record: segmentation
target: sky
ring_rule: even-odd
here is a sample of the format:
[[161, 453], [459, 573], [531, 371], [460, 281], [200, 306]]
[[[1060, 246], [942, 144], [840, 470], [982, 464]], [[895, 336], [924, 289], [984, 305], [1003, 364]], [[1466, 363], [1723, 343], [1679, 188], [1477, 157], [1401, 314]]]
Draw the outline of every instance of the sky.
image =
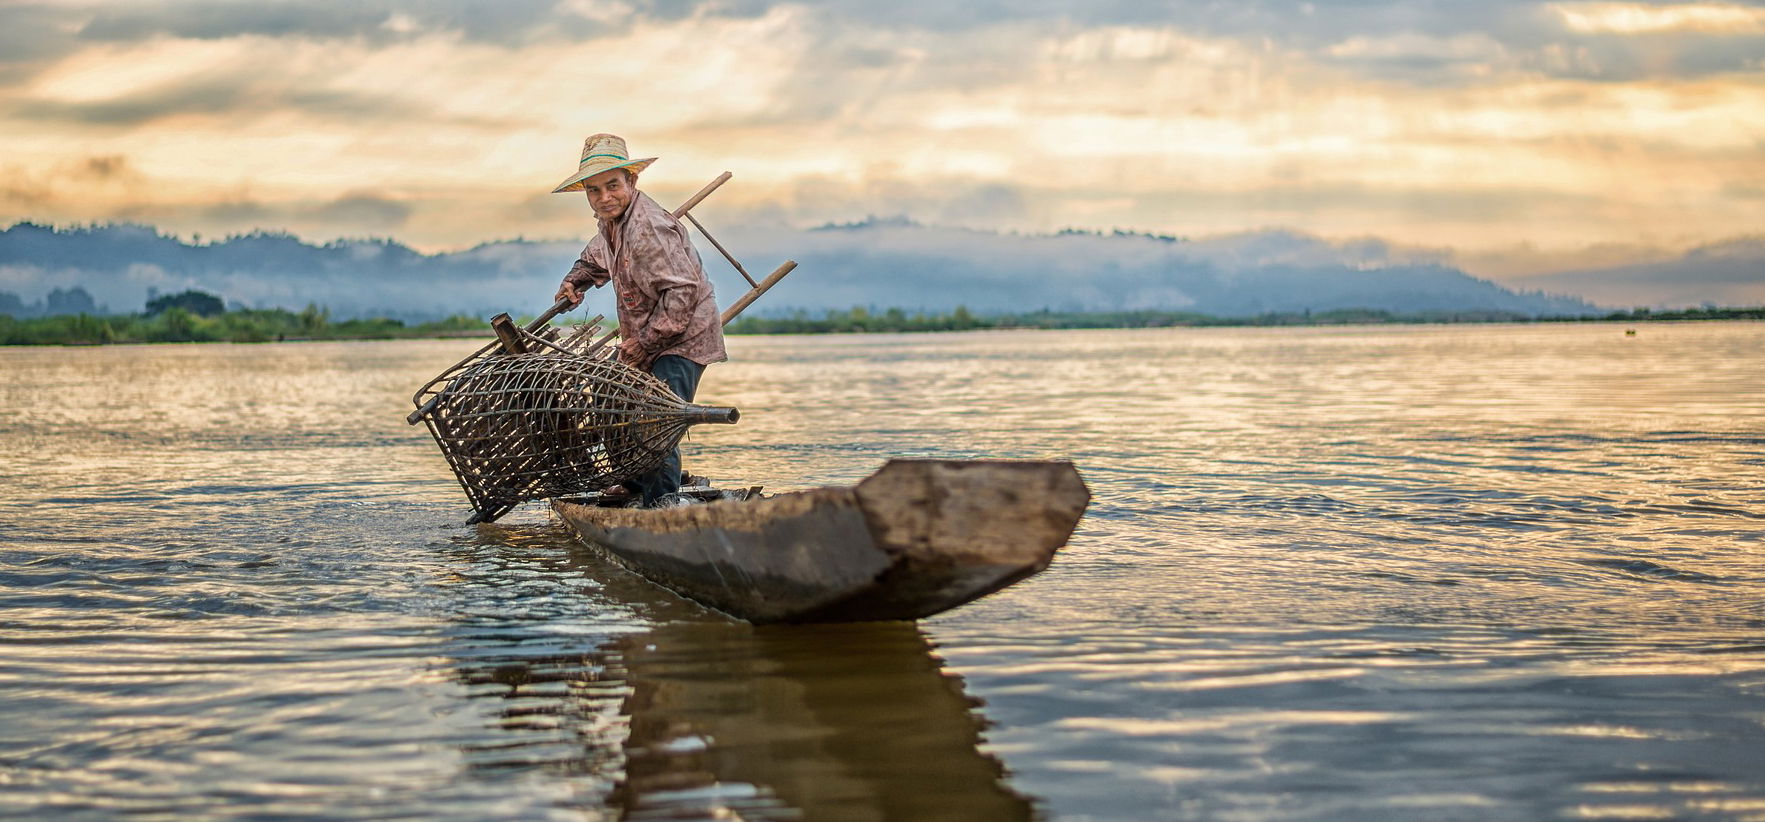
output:
[[[269, 228], [311, 239], [390, 237], [426, 251], [456, 250], [503, 238], [585, 239], [594, 226], [581, 196], [548, 193], [574, 170], [583, 137], [600, 130], [624, 135], [636, 155], [659, 157], [640, 185], [671, 205], [726, 169], [735, 178], [697, 213], [708, 225], [815, 225], [877, 216], [1004, 232], [1125, 229], [1194, 238], [1281, 227], [1341, 242], [1364, 236], [1449, 259], [1474, 274], [1512, 282], [1572, 283], [1576, 272], [1622, 271], [1632, 288], [1680, 261], [1760, 246], [1765, 232], [1765, 4], [1725, 2], [1192, 2], [1005, 0], [793, 3], [593, 0], [132, 0], [121, 2], [0, 0], [0, 222], [147, 222], [191, 239]], [[1724, 276], [1765, 290], [1757, 265], [1745, 261]]]

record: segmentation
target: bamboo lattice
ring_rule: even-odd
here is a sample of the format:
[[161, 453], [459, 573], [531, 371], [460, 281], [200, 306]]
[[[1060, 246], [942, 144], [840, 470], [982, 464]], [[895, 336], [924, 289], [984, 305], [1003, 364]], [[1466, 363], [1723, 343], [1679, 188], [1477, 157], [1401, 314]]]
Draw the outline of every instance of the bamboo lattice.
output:
[[604, 341], [591, 341], [597, 329], [592, 322], [560, 342], [555, 328], [535, 333], [505, 324], [500, 333], [515, 335], [485, 347], [431, 380], [412, 398], [418, 408], [409, 421], [424, 420], [475, 509], [474, 522], [492, 521], [524, 501], [602, 490], [656, 469], [693, 424], [735, 422], [740, 414], [733, 408], [698, 405], [681, 400], [660, 379], [619, 362]]

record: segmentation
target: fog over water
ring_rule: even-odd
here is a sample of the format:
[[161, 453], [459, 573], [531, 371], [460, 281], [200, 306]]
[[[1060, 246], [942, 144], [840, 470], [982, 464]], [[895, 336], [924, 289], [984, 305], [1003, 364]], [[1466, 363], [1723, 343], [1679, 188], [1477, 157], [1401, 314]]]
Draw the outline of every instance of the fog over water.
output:
[[427, 433], [404, 424], [411, 391], [476, 345], [455, 341], [0, 349], [0, 674], [0, 816], [24, 818], [531, 818], [1216, 819], [1268, 820], [1642, 818], [1760, 819], [1765, 807], [1765, 413], [1765, 323], [1583, 325], [1204, 329], [731, 338], [732, 361], [707, 370], [699, 399], [742, 409], [739, 425], [699, 429], [685, 447], [690, 471], [775, 491], [856, 481], [893, 456], [1069, 458], [1095, 495], [1078, 532], [1045, 574], [923, 623], [752, 629], [671, 597], [581, 551], [539, 504], [478, 527]]
[[[1405, 249], [1372, 237], [1339, 242], [1291, 230], [1269, 229], [1190, 239], [1130, 232], [1068, 232], [1025, 235], [923, 225], [897, 218], [800, 229], [776, 225], [720, 227], [718, 234], [758, 278], [788, 258], [817, 273], [794, 279], [755, 311], [762, 315], [849, 309], [856, 306], [946, 313], [959, 305], [987, 315], [1041, 311], [1182, 311], [1222, 316], [1349, 309], [1452, 314], [1504, 312], [1504, 316], [1576, 316], [1598, 312], [1592, 304], [1575, 296], [1586, 286], [1513, 289], [1465, 273], [1440, 250]], [[591, 222], [575, 240], [491, 242], [460, 251], [424, 254], [388, 239], [308, 243], [288, 234], [259, 232], [205, 243], [186, 242], [146, 225], [115, 225], [62, 228], [23, 223], [0, 230], [0, 313], [134, 313], [153, 297], [193, 289], [220, 296], [227, 305], [299, 311], [309, 305], [324, 307], [337, 318], [384, 316], [425, 322], [455, 314], [532, 313], [524, 298], [551, 293], [594, 231]], [[733, 267], [703, 243], [707, 272], [727, 302], [750, 287]], [[1697, 274], [1682, 267], [1659, 272], [1697, 295]], [[613, 313], [612, 294], [598, 291], [588, 295], [589, 310]], [[1761, 252], [1733, 256], [1731, 268], [1756, 264]], [[78, 290], [75, 301], [56, 294]]]

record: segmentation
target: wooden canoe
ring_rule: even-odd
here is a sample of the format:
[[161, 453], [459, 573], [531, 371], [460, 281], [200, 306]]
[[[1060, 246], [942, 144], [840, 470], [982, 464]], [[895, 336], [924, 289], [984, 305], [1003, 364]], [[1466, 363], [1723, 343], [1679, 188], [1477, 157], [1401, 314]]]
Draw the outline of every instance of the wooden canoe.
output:
[[705, 606], [751, 623], [910, 620], [932, 615], [976, 599], [1045, 569], [1075, 528], [1091, 496], [1071, 463], [1062, 461], [942, 460], [896, 459], [856, 485], [657, 509], [602, 507], [592, 498], [554, 498], [553, 508], [582, 541], [634, 573]]

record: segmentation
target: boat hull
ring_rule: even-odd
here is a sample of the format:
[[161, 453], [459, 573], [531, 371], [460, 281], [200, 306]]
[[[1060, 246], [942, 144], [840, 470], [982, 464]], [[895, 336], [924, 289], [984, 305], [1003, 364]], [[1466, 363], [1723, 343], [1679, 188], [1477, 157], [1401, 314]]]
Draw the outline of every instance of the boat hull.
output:
[[581, 540], [646, 579], [715, 610], [752, 622], [836, 622], [915, 619], [935, 614], [993, 592], [1044, 569], [1074, 531], [1090, 496], [1072, 463], [987, 460], [893, 460], [857, 486], [822, 488], [749, 500], [727, 500], [668, 509], [605, 508], [559, 498], [552, 506]]

